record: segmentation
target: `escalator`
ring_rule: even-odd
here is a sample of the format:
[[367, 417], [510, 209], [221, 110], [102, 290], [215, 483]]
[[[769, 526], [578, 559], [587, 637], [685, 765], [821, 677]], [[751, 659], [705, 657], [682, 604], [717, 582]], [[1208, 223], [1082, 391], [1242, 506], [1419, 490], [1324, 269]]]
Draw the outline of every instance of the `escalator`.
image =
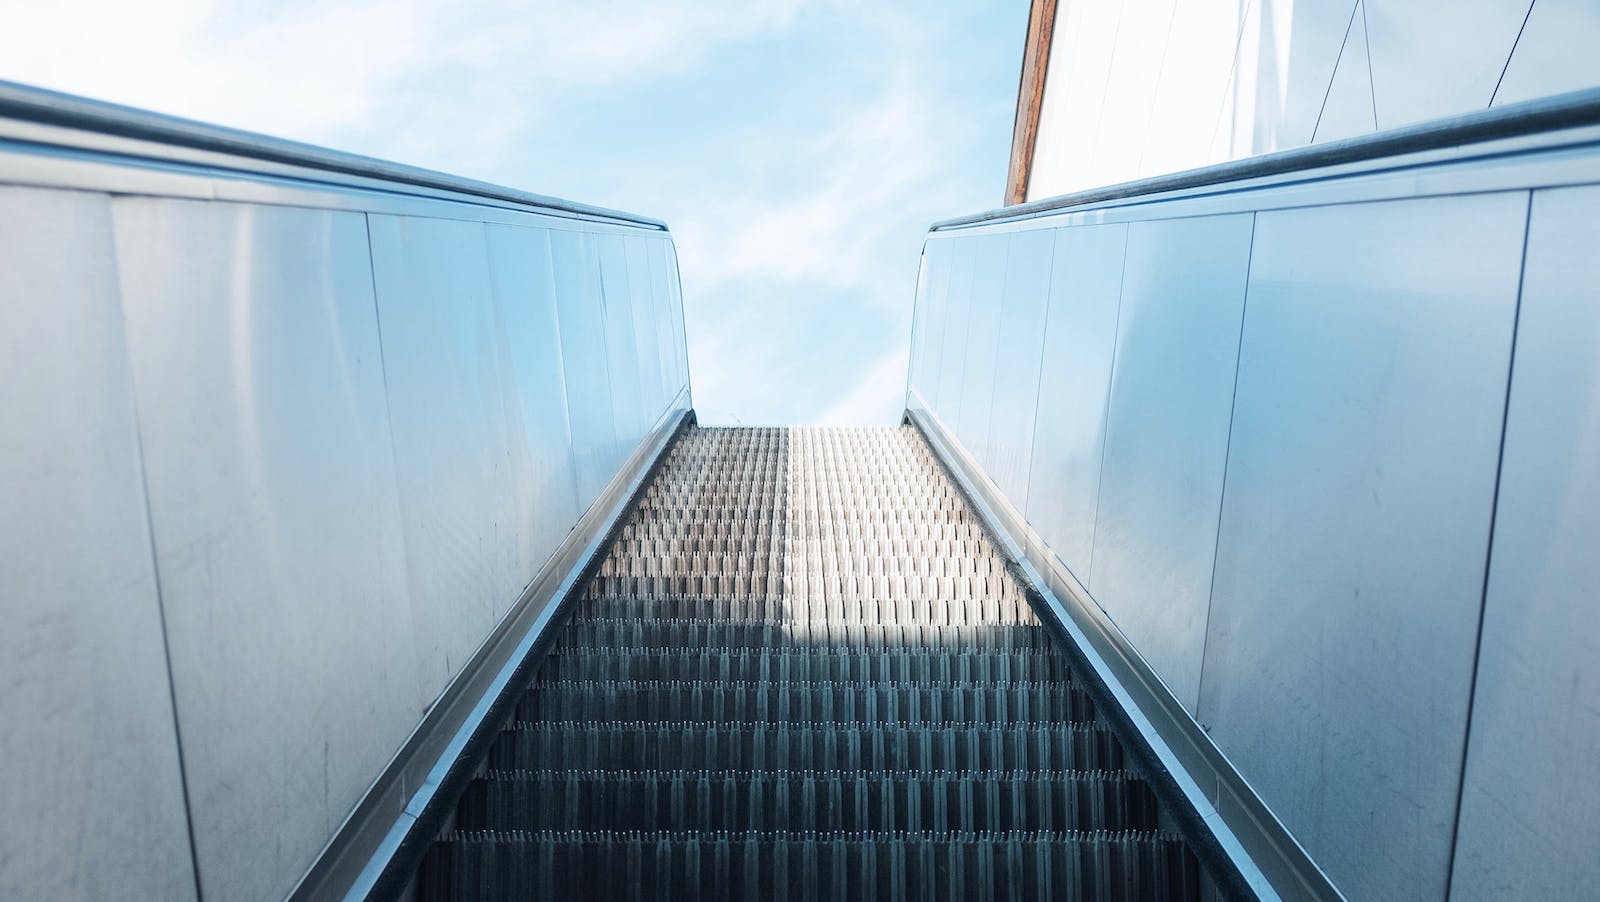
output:
[[1150, 768], [1106, 709], [1099, 687], [1085, 681], [916, 431], [900, 429], [690, 429], [678, 439], [593, 576], [569, 604], [570, 616], [477, 768], [411, 885], [420, 899], [1181, 899], [1226, 896], [1146, 773]]

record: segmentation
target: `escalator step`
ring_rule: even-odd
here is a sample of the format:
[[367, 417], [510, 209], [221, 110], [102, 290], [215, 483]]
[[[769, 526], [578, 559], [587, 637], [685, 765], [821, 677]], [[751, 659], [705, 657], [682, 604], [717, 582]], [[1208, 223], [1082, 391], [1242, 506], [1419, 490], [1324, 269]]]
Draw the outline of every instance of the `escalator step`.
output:
[[850, 721], [893, 723], [937, 723], [1010, 724], [1064, 721], [1084, 723], [1095, 721], [1095, 706], [1088, 690], [1069, 681], [990, 684], [914, 682], [815, 682], [617, 681], [542, 682], [518, 701], [515, 720], [709, 721], [815, 723]]
[[418, 882], [422, 897], [464, 899], [665, 900], [759, 900], [819, 902], [848, 899], [918, 902], [925, 900], [987, 900], [991, 902], [1119, 902], [1201, 898], [1202, 878], [1194, 856], [1177, 837], [1146, 833], [1077, 833], [1001, 839], [947, 835], [791, 837], [742, 834], [707, 836], [649, 832], [619, 836], [589, 834], [485, 831], [456, 834], [431, 849]]
[[572, 605], [550, 648], [482, 756], [445, 832], [430, 847], [414, 886], [417, 899], [796, 900], [874, 899], [1077, 900], [1214, 899], [1220, 895], [1136, 762], [1033, 609], [1022, 584], [915, 432], [901, 429], [691, 429], [677, 441]]
[[897, 650], [872, 652], [821, 648], [795, 649], [662, 649], [646, 647], [554, 648], [539, 672], [541, 682], [574, 681], [739, 681], [1004, 683], [1068, 680], [1070, 673], [1062, 656], [1043, 651], [985, 652], [981, 651]]
[[1157, 827], [1156, 800], [1144, 782], [1122, 772], [980, 773], [873, 772], [853, 770], [794, 774], [768, 771], [606, 772], [491, 771], [473, 782], [462, 799], [457, 822], [460, 829], [629, 832], [654, 829], [701, 832], [830, 832], [1022, 834], [1058, 830], [1147, 830]]
[[489, 752], [488, 766], [499, 769], [758, 770], [818, 771], [834, 770], [937, 772], [956, 771], [1058, 772], [1078, 770], [1120, 770], [1125, 763], [1121, 746], [1112, 732], [1097, 725], [1041, 723], [1000, 728], [955, 724], [888, 725], [883, 724], [697, 723], [654, 724], [538, 721], [516, 723], [497, 736]]

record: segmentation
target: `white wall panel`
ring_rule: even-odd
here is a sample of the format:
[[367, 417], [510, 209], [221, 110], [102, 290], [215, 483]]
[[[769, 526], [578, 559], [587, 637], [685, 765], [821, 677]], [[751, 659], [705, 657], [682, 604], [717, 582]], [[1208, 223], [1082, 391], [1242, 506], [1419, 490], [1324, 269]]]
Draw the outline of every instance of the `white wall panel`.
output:
[[561, 542], [578, 518], [576, 470], [566, 400], [566, 390], [548, 230], [490, 224], [486, 229], [490, 277], [504, 345], [500, 350], [509, 442], [511, 487], [515, 502], [516, 571], [524, 581], [531, 580]]
[[1377, 127], [1373, 101], [1371, 70], [1363, 5], [1359, 1], [1347, 32], [1344, 44], [1315, 129], [1314, 141], [1323, 142], [1355, 137], [1375, 131]]
[[1441, 898], [1444, 888], [1469, 696], [1519, 272], [1527, 195], [1518, 192], [1258, 213], [1210, 620], [1199, 720], [1335, 882], [1352, 898]]
[[[1195, 168], [1210, 162], [1210, 145], [1235, 61], [1245, 4], [1242, 0], [1178, 0], [1151, 112], [1147, 140], [1136, 150], [1140, 158], [1139, 175], [1149, 176]], [[1055, 158], [1041, 159], [1036, 151], [1035, 168], [1058, 165]]]
[[6, 437], [0, 444], [0, 609], [6, 614], [0, 641], [0, 795], [6, 815], [0, 825], [0, 899], [193, 899], [195, 893], [155, 571], [151, 553], [132, 393], [116, 276], [110, 201], [102, 194], [0, 187], [0, 418]]
[[1026, 510], [1028, 520], [1080, 581], [1087, 585], [1104, 446], [1104, 429], [1128, 227], [1120, 224], [1053, 229], [1054, 246], [1036, 420]]
[[569, 419], [577, 470], [578, 510], [586, 511], [610, 479], [609, 459], [617, 437], [613, 413], [603, 303], [601, 295], [599, 267], [592, 237], [581, 232], [553, 229], [550, 238]]
[[1007, 236], [1007, 268], [1002, 306], [988, 444], [990, 477], [1020, 510], [1026, 499], [1036, 410], [1054, 242], [1051, 230], [1018, 231]]
[[1248, 261], [1253, 217], [1242, 215], [1136, 223], [1129, 226], [1089, 586], [1097, 600], [1191, 712], [1197, 699]]
[[1035, 200], [1098, 184], [1093, 168], [1094, 146], [1112, 62], [1118, 24], [1125, 5], [1118, 2], [1062, 3], [1058, 8], [1052, 41], [1052, 65], [1048, 66], [1035, 152], [1035, 161], [1027, 191], [1028, 200]]
[[1093, 173], [1100, 185], [1131, 180], [1138, 176], [1142, 149], [1147, 145], [1153, 107], [1174, 22], [1176, 0], [1127, 0], [1117, 5], [1121, 10], [1098, 120], [1085, 136], [1093, 142], [1093, 152], [1088, 171]]
[[1421, 2], [1414, 0], [1364, 0], [1378, 128], [1389, 129], [1419, 121], [1461, 114], [1489, 107], [1532, 0], [1455, 0], [1449, 3]]
[[1252, 7], [1240, 45], [1228, 101], [1229, 114], [1219, 127], [1226, 132], [1227, 159], [1302, 146], [1310, 143], [1355, 6], [1354, 0], [1258, 0]]
[[1454, 899], [1585, 898], [1600, 877], [1600, 818], [1600, 708], [1595, 702], [1600, 669], [1600, 427], [1600, 187], [1542, 191], [1534, 194], [1496, 519], [1451, 894]]
[[460, 669], [525, 585], [516, 567], [514, 498], [506, 489], [511, 479], [510, 441], [505, 412], [502, 346], [489, 271], [485, 231], [482, 223], [376, 215], [368, 216], [390, 415], [423, 696], [430, 701]]
[[[356, 213], [125, 197], [115, 205], [117, 242], [155, 538], [202, 889], [211, 898], [267, 898], [285, 895], [403, 741], [445, 676], [442, 662], [429, 671], [416, 650], [392, 451], [365, 219]], [[437, 614], [422, 626], [448, 631], [453, 601], [434, 597]], [[390, 357], [390, 387], [408, 386], [403, 364]], [[240, 842], [271, 823], [271, 842]], [[412, 543], [418, 561], [432, 560]]]
[[1493, 99], [1494, 105], [1514, 103], [1561, 93], [1600, 86], [1600, 53], [1595, 52], [1600, 43], [1600, 5], [1591, 0], [1535, 0]]

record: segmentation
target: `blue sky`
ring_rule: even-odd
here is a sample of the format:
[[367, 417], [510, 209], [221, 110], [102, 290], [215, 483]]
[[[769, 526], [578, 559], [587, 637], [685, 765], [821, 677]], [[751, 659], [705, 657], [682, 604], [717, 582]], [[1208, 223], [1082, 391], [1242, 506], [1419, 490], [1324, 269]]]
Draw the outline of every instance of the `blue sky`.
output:
[[924, 231], [932, 220], [1001, 204], [1028, 2], [797, 2], [789, 0], [407, 3], [390, 0], [329, 0], [102, 2], [0, 0], [0, 77], [435, 168], [666, 219], [679, 244], [696, 408], [705, 424], [892, 423], [901, 409], [916, 266]]

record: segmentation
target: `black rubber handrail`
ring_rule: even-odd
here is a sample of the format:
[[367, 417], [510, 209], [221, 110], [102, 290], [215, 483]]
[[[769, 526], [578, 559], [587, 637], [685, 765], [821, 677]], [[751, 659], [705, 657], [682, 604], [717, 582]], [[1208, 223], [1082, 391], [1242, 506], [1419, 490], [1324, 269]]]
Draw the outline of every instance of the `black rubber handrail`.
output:
[[286, 164], [340, 176], [350, 176], [501, 201], [542, 209], [605, 219], [667, 231], [667, 225], [660, 220], [510, 188], [463, 177], [316, 146], [0, 80], [0, 118], [37, 123], [280, 164]]
[[1336, 142], [1281, 151], [1170, 174], [1102, 187], [935, 222], [930, 232], [1032, 217], [1082, 206], [1367, 161], [1407, 154], [1600, 124], [1600, 88], [1578, 91], [1393, 129]]

